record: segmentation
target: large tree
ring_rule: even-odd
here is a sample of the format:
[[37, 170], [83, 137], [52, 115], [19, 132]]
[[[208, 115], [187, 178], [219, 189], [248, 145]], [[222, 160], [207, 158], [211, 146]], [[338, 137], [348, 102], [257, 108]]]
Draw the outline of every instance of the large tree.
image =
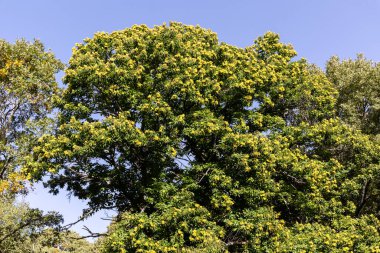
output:
[[51, 176], [47, 183], [55, 193], [64, 186], [78, 197], [89, 201], [90, 211], [105, 208], [115, 208], [119, 214], [103, 244], [105, 252], [176, 252], [180, 249], [185, 252], [251, 251], [256, 252], [340, 252], [344, 251], [377, 252], [380, 241], [377, 198], [379, 171], [379, 145], [360, 132], [341, 123], [335, 113], [337, 91], [322, 71], [302, 60], [294, 60], [295, 52], [293, 48], [280, 42], [278, 35], [270, 32], [258, 38], [251, 47], [240, 48], [219, 42], [216, 34], [202, 28], [172, 23], [152, 28], [142, 25], [111, 33], [97, 33], [94, 37], [76, 45], [64, 79], [67, 86], [62, 97], [57, 98], [56, 105], [60, 113], [56, 131], [41, 138], [39, 145], [34, 148], [26, 169], [38, 179], [45, 175]]

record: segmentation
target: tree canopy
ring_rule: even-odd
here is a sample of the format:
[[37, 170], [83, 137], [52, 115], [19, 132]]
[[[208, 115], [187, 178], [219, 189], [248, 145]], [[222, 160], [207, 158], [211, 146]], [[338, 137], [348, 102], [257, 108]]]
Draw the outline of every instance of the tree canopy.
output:
[[[47, 184], [54, 193], [65, 187], [76, 196], [89, 201], [89, 212], [109, 208], [116, 209], [119, 213], [102, 245], [103, 252], [194, 252], [380, 252], [379, 217], [379, 142], [343, 121], [339, 103], [341, 96], [339, 87], [330, 82], [323, 72], [303, 59], [295, 60], [296, 53], [292, 46], [281, 43], [278, 35], [270, 32], [259, 38], [250, 47], [240, 48], [219, 41], [215, 33], [200, 27], [188, 26], [178, 23], [151, 28], [142, 25], [111, 33], [99, 33], [75, 46], [64, 79], [67, 86], [62, 95], [55, 97], [55, 106], [59, 112], [56, 130], [40, 138], [27, 160], [23, 170], [36, 179], [49, 176]], [[330, 81], [334, 75], [330, 68]]]

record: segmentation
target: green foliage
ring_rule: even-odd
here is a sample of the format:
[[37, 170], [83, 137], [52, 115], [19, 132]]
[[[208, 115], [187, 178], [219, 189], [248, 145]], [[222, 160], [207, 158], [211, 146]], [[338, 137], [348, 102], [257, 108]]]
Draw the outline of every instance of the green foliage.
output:
[[77, 253], [94, 253], [98, 252], [96, 249], [94, 244], [89, 242], [81, 238], [76, 232], [68, 231], [58, 232], [52, 229], [47, 229], [39, 236], [35, 239], [32, 246], [33, 250], [32, 252], [39, 252], [54, 253], [58, 252], [63, 253], [70, 253], [68, 252]]
[[363, 217], [356, 219], [346, 217], [334, 220], [330, 226], [327, 226], [319, 224], [297, 224], [292, 228], [290, 233], [287, 233], [285, 238], [289, 240], [284, 240], [277, 250], [277, 252], [359, 252], [380, 252], [380, 247], [379, 220], [371, 216], [363, 216]]
[[14, 200], [14, 198], [2, 195], [0, 198], [0, 252], [25, 253], [38, 253], [43, 252], [52, 253], [61, 252], [66, 253], [70, 252], [81, 253], [85, 253], [98, 252], [95, 248], [94, 244], [88, 242], [75, 233], [70, 231], [61, 231], [60, 225], [63, 221], [62, 216], [55, 212], [49, 212], [45, 214], [40, 210], [30, 208], [26, 203]]
[[45, 214], [41, 211], [37, 209], [31, 209], [27, 204], [17, 202], [12, 198], [1, 195], [0, 200], [0, 252], [10, 252], [15, 253], [36, 252], [33, 246], [37, 238], [41, 236], [47, 228], [53, 228], [58, 229], [59, 225], [63, 220], [60, 214], [53, 212]]
[[33, 130], [41, 129], [42, 125], [39, 128], [35, 123], [46, 115], [51, 109], [51, 95], [57, 93], [58, 89], [55, 79], [55, 73], [64, 67], [51, 52], [45, 52], [42, 42], [36, 41], [31, 43], [21, 40], [13, 44], [8, 43], [4, 40], [0, 40], [0, 193], [14, 191], [18, 191], [20, 188], [25, 176], [16, 173], [16, 169], [20, 166], [20, 160], [24, 155], [29, 153], [31, 144], [35, 138], [39, 133]]
[[380, 134], [380, 128], [379, 122], [380, 116], [380, 66], [377, 64], [367, 59], [362, 55], [358, 55], [356, 59], [352, 60], [351, 59], [342, 61], [337, 57], [332, 57], [328, 62], [326, 68], [327, 77], [332, 82], [339, 92], [337, 107], [339, 117], [341, 118], [347, 123], [359, 129], [368, 134]]
[[64, 187], [80, 198], [88, 200], [91, 210], [114, 208], [120, 212], [109, 230], [109, 236], [102, 241], [102, 251], [107, 252], [264, 252], [378, 252], [379, 234], [379, 145], [366, 135], [342, 123], [336, 116], [338, 93], [322, 71], [302, 60], [294, 60], [295, 52], [291, 46], [282, 44], [276, 34], [268, 33], [256, 40], [251, 47], [238, 48], [218, 41], [216, 34], [202, 28], [172, 23], [151, 28], [142, 25], [111, 33], [99, 33], [75, 47], [64, 79], [67, 86], [62, 96], [56, 98], [56, 106], [59, 111], [59, 121], [55, 132], [41, 137], [24, 169], [38, 179], [45, 175], [51, 176], [47, 184], [55, 192]]
[[187, 191], [176, 192], [177, 188], [172, 185], [161, 185], [158, 195], [152, 202], [156, 211], [150, 214], [146, 212], [135, 213], [127, 212], [122, 214], [119, 222], [114, 222], [111, 226], [110, 231], [110, 236], [103, 241], [103, 250], [107, 252], [134, 252], [138, 251], [155, 252], [176, 252], [180, 249], [185, 252], [196, 252], [201, 248], [205, 252], [218, 252], [224, 247], [220, 238], [223, 234], [223, 229], [216, 224], [212, 219], [211, 215], [207, 209], [195, 203], [192, 196], [193, 194]]

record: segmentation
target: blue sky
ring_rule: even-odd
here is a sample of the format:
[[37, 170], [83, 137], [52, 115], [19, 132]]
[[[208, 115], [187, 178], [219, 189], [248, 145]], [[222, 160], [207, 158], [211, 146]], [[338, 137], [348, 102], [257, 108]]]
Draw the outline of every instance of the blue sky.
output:
[[[71, 54], [71, 48], [77, 43], [99, 31], [109, 32], [129, 27], [135, 24], [159, 25], [164, 22], [177, 21], [187, 24], [199, 25], [217, 32], [220, 40], [241, 47], [251, 45], [254, 39], [268, 31], [278, 32], [283, 42], [292, 43], [299, 55], [323, 68], [326, 61], [334, 54], [342, 58], [355, 58], [357, 53], [364, 53], [367, 57], [380, 62], [380, 0], [264, 0], [259, 1], [253, 0], [202, 0], [181, 1], [177, 0], [106, 0], [67, 0], [63, 1], [41, 0], [0, 0], [0, 38], [11, 42], [24, 37], [28, 40], [39, 39], [66, 64]], [[86, 204], [74, 198], [68, 199], [65, 193], [52, 197], [38, 184], [35, 190], [27, 198], [31, 205], [46, 210], [58, 210], [63, 213], [67, 222], [73, 222], [78, 216]], [[105, 230], [107, 223], [98, 217], [105, 217], [105, 213], [101, 212], [85, 223], [94, 231], [101, 232]], [[81, 224], [74, 228], [82, 234]]]

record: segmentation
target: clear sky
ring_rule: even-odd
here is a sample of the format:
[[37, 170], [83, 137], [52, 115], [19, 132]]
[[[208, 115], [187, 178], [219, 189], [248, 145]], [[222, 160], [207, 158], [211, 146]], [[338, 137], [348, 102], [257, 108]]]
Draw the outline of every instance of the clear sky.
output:
[[[0, 38], [11, 42], [22, 37], [31, 40], [35, 38], [40, 40], [55, 53], [58, 58], [67, 63], [71, 53], [71, 48], [77, 43], [99, 31], [109, 32], [122, 29], [136, 24], [159, 25], [164, 22], [177, 21], [187, 24], [199, 25], [217, 32], [220, 40], [241, 47], [251, 45], [254, 39], [268, 31], [278, 32], [283, 42], [293, 44], [299, 56], [305, 58], [323, 68], [325, 63], [333, 54], [343, 58], [355, 58], [357, 53], [364, 53], [367, 57], [376, 61], [380, 61], [380, 0], [237, 0], [233, 1], [221, 0], [149, 0], [64, 0], [59, 1], [47, 0], [0, 0]], [[69, 202], [65, 193], [53, 198], [40, 186], [35, 190], [27, 199], [33, 207], [37, 207], [47, 210], [58, 210], [63, 213], [67, 222], [73, 222], [80, 214], [81, 210], [86, 204], [73, 198]], [[102, 212], [85, 224], [97, 232], [104, 231], [107, 223], [98, 218], [105, 214]], [[75, 229], [82, 233], [80, 224]]]

